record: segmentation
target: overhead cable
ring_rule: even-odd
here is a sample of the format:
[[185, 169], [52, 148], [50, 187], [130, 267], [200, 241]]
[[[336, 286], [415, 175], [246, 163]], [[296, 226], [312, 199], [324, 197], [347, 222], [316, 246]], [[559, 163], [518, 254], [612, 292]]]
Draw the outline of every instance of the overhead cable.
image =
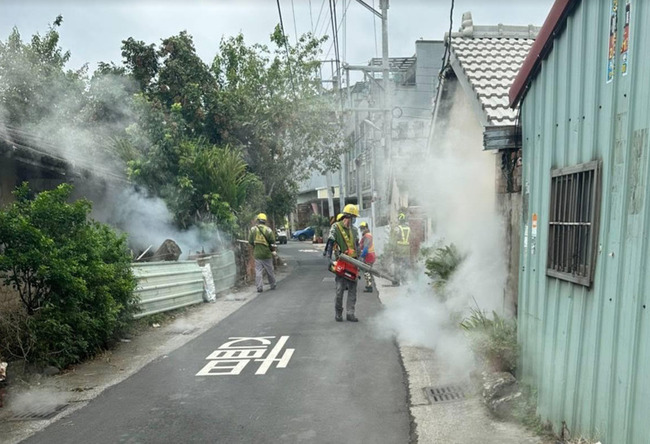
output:
[[289, 74], [291, 84], [294, 95], [294, 97], [297, 97], [297, 94], [294, 82], [293, 75], [291, 67], [289, 50], [287, 40], [286, 34], [284, 29], [281, 9], [280, 0], [276, 0], [278, 9], [279, 16], [282, 35], [286, 52], [287, 63]]

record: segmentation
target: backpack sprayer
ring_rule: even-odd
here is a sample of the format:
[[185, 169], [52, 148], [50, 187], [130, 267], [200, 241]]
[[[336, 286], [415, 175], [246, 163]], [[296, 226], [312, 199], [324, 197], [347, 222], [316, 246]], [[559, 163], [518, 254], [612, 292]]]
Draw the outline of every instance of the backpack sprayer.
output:
[[330, 262], [329, 270], [332, 272], [349, 280], [354, 281], [358, 278], [359, 273], [359, 269], [367, 272], [375, 276], [390, 280], [393, 286], [400, 286], [400, 281], [368, 265], [363, 262], [353, 258], [345, 254], [340, 254], [337, 261]]

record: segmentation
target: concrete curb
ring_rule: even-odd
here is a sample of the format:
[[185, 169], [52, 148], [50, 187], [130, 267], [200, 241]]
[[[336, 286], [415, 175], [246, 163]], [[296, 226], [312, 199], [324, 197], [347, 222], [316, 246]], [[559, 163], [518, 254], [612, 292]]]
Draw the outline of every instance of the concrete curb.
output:
[[[428, 394], [430, 388], [445, 387], [456, 382], [449, 379], [444, 370], [444, 360], [439, 357], [434, 350], [403, 343], [396, 337], [404, 370], [408, 380], [410, 412], [413, 422], [411, 436], [411, 443], [426, 444], [477, 444], [548, 444], [544, 440], [516, 423], [500, 421], [490, 415], [479, 394], [473, 394], [474, 389], [466, 385], [463, 391], [470, 393], [466, 398], [456, 401], [434, 402]], [[377, 279], [376, 282], [380, 300], [385, 308], [387, 302], [400, 297], [404, 287], [387, 286], [388, 282]]]

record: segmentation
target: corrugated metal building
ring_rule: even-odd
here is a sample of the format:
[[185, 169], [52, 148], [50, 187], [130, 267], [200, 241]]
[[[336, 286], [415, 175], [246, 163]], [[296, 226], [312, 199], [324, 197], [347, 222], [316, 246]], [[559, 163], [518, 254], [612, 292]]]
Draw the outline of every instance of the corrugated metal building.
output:
[[519, 292], [519, 339], [522, 347], [521, 378], [538, 388], [538, 413], [559, 431], [564, 421], [573, 436], [592, 436], [607, 444], [650, 442], [646, 423], [650, 409], [650, 311], [649, 305], [650, 266], [648, 244], [650, 228], [648, 129], [650, 125], [650, 58], [650, 2], [637, 0], [557, 0], [510, 91], [511, 106], [521, 102], [524, 195], [522, 250]]

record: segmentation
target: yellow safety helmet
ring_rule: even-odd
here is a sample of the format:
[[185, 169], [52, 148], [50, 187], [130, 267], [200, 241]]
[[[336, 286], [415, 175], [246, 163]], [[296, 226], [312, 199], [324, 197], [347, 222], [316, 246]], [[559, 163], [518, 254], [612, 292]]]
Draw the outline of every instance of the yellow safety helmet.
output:
[[363, 229], [364, 228], [368, 228], [368, 223], [364, 221], [365, 222], [361, 222], [359, 226], [359, 227]]
[[257, 215], [257, 219], [258, 221], [266, 223], [267, 221], [267, 217], [265, 213], [260, 213]]
[[401, 221], [405, 220], [406, 219], [406, 215], [402, 212], [400, 212], [398, 216], [398, 220]]
[[350, 215], [355, 217], [359, 217], [359, 211], [357, 206], [353, 204], [348, 204], [344, 207], [343, 211], [343, 215]]
[[336, 221], [338, 222], [339, 221], [343, 218], [343, 213], [339, 213], [336, 217]]

